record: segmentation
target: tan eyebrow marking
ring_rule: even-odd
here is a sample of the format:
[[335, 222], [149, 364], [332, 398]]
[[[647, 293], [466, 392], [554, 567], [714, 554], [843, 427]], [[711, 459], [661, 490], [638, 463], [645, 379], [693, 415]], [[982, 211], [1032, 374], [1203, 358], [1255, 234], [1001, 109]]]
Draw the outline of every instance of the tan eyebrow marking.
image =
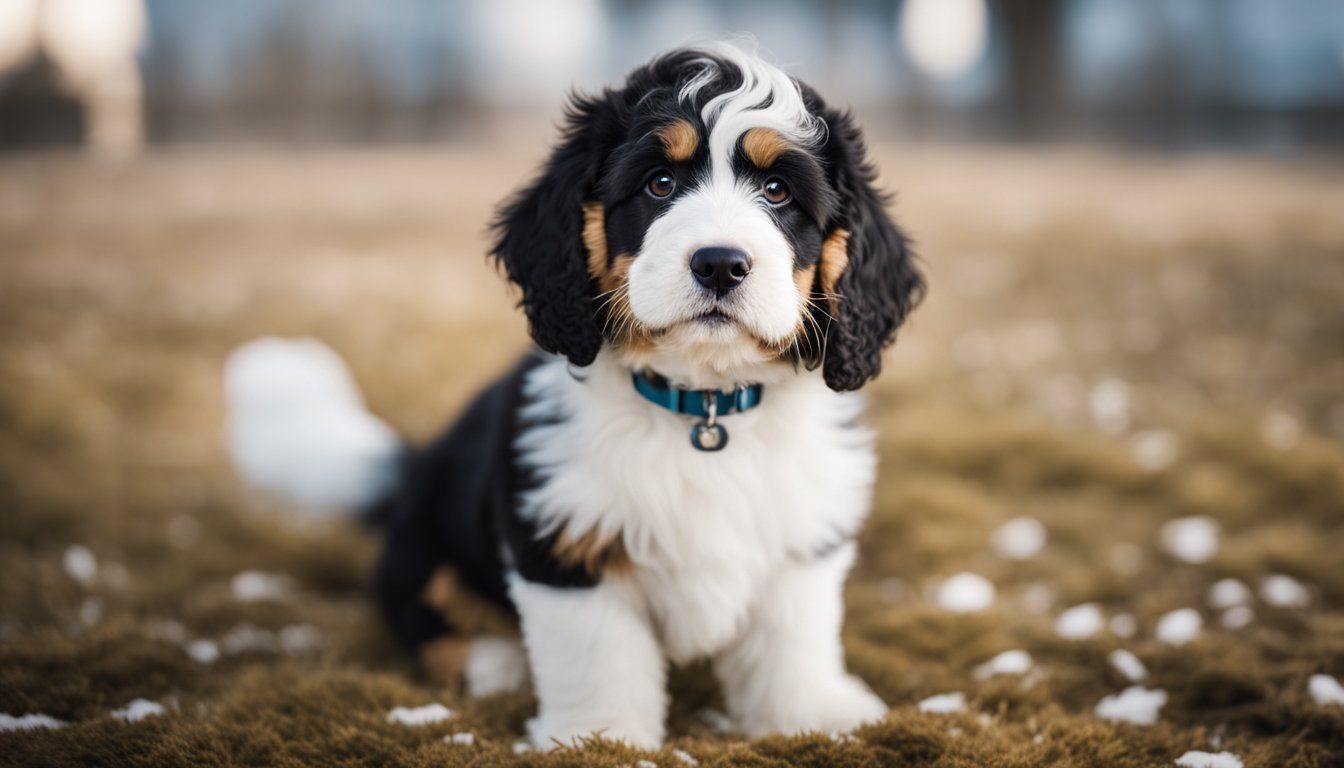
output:
[[793, 147], [777, 130], [757, 127], [750, 129], [744, 134], [742, 142], [743, 151], [753, 164], [760, 168], [767, 168], [773, 165], [782, 154]]
[[695, 127], [688, 120], [680, 119], [661, 127], [657, 133], [662, 143], [666, 156], [673, 162], [684, 162], [692, 158], [698, 148], [699, 136]]

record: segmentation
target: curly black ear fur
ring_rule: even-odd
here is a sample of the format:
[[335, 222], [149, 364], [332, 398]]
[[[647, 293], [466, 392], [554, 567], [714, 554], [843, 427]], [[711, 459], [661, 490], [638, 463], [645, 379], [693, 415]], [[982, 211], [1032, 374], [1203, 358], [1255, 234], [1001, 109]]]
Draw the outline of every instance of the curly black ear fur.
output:
[[829, 129], [823, 152], [831, 182], [839, 197], [837, 212], [827, 228], [827, 235], [844, 237], [840, 230], [848, 233], [843, 268], [830, 290], [835, 296], [824, 345], [823, 378], [833, 391], [855, 390], [880, 373], [882, 350], [894, 340], [896, 329], [924, 296], [925, 282], [916, 268], [907, 240], [886, 212], [887, 197], [874, 188], [876, 169], [868, 162], [860, 130], [851, 115], [822, 107], [820, 112]]
[[574, 364], [584, 366], [593, 362], [603, 342], [592, 304], [596, 292], [588, 271], [583, 240], [583, 204], [596, 199], [595, 186], [607, 154], [616, 143], [622, 127], [613, 92], [608, 91], [597, 97], [574, 96], [566, 111], [564, 134], [538, 178], [503, 205], [491, 227], [496, 240], [491, 254], [505, 269], [509, 278], [523, 290], [521, 304], [528, 318], [532, 337], [543, 350], [565, 356]]

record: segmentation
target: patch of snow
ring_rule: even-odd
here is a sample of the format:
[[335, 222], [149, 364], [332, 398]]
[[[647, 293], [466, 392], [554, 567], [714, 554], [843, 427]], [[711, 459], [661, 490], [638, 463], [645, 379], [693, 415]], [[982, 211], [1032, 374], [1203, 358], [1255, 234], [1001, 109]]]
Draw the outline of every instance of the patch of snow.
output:
[[266, 601], [281, 601], [291, 596], [294, 590], [294, 583], [288, 576], [253, 570], [241, 571], [233, 577], [231, 584], [234, 598], [243, 602]]
[[1214, 753], [1196, 750], [1186, 752], [1176, 759], [1175, 764], [1184, 768], [1243, 768], [1243, 763], [1237, 755], [1225, 751]]
[[685, 764], [692, 766], [699, 766], [699, 761], [686, 751], [679, 749], [674, 749], [672, 752], [673, 756]]
[[1109, 620], [1108, 625], [1112, 633], [1119, 637], [1128, 639], [1133, 637], [1137, 632], [1137, 622], [1132, 613], [1120, 613], [1115, 615]]
[[953, 692], [933, 696], [920, 701], [917, 706], [920, 712], [938, 714], [948, 714], [960, 712], [966, 710], [966, 700], [963, 692]]
[[977, 680], [985, 680], [998, 675], [1024, 675], [1032, 668], [1032, 658], [1026, 650], [1015, 649], [1002, 652], [975, 669], [974, 675]]
[[1108, 662], [1132, 683], [1140, 683], [1148, 677], [1148, 671], [1140, 659], [1130, 651], [1123, 649], [1118, 649], [1111, 652], [1108, 657]]
[[1097, 383], [1091, 391], [1089, 399], [1090, 412], [1097, 427], [1108, 434], [1120, 434], [1128, 428], [1131, 420], [1129, 387], [1122, 380], [1110, 378]]
[[1191, 516], [1172, 520], [1163, 525], [1160, 535], [1162, 546], [1168, 554], [1181, 561], [1194, 564], [1202, 564], [1212, 559], [1218, 550], [1219, 542], [1219, 527], [1213, 519], [1206, 516]]
[[716, 709], [706, 708], [699, 713], [699, 717], [702, 723], [703, 723], [712, 730], [719, 732], [732, 732], [736, 730], [736, 724], [732, 719], [722, 712]]
[[316, 627], [310, 624], [297, 624], [284, 627], [278, 635], [279, 648], [287, 655], [301, 655], [315, 650], [323, 644], [323, 637], [321, 631]]
[[244, 622], [233, 627], [221, 640], [221, 645], [224, 652], [233, 655], [246, 652], [271, 653], [278, 653], [279, 646], [275, 633], [269, 630]]
[[1326, 674], [1315, 674], [1310, 677], [1308, 683], [1308, 690], [1311, 697], [1316, 704], [1322, 706], [1331, 704], [1340, 706], [1344, 706], [1344, 686], [1335, 678]]
[[636, 768], [658, 768], [657, 764], [651, 761], [647, 760], [640, 760], [635, 763]]
[[36, 713], [15, 717], [8, 714], [0, 713], [0, 732], [8, 732], [41, 729], [60, 729], [69, 724], [44, 714]]
[[1094, 714], [1101, 719], [1121, 721], [1143, 725], [1150, 725], [1156, 723], [1159, 709], [1167, 703], [1168, 695], [1164, 690], [1150, 690], [1137, 685], [1125, 689], [1121, 693], [1104, 697], [1095, 707]]
[[90, 549], [82, 545], [76, 544], [68, 547], [63, 555], [63, 566], [66, 573], [74, 580], [85, 586], [91, 585], [97, 577], [98, 571], [98, 564], [96, 558]]
[[950, 577], [939, 586], [936, 593], [936, 601], [945, 610], [961, 613], [983, 611], [992, 605], [995, 595], [995, 588], [993, 584], [978, 574], [963, 572]]
[[1170, 467], [1179, 457], [1181, 450], [1179, 439], [1170, 430], [1148, 430], [1134, 434], [1129, 443], [1131, 456], [1136, 464], [1148, 470], [1159, 471]]
[[1199, 635], [1203, 627], [1202, 618], [1198, 612], [1191, 608], [1183, 608], [1169, 612], [1161, 617], [1156, 625], [1155, 634], [1158, 641], [1168, 645], [1177, 646], [1184, 645]]
[[1225, 578], [1216, 582], [1209, 588], [1207, 600], [1210, 606], [1220, 610], [1250, 604], [1252, 597], [1252, 593], [1248, 586], [1240, 580], [1233, 578]]
[[1018, 517], [1007, 522], [997, 528], [991, 536], [991, 546], [1001, 557], [1018, 561], [1028, 560], [1036, 556], [1045, 546], [1047, 535], [1044, 526], [1033, 517]]
[[190, 658], [199, 663], [206, 664], [211, 664], [218, 660], [221, 654], [218, 646], [214, 641], [206, 639], [199, 639], [191, 642], [184, 648]]
[[389, 723], [411, 726], [421, 726], [436, 723], [453, 717], [455, 713], [450, 709], [436, 702], [418, 707], [396, 707], [389, 711], [387, 718]]
[[1310, 602], [1310, 595], [1305, 586], [1295, 579], [1289, 576], [1281, 574], [1273, 574], [1264, 578], [1260, 585], [1260, 594], [1263, 599], [1270, 604], [1279, 607], [1306, 607]]
[[1054, 605], [1057, 597], [1054, 589], [1047, 584], [1037, 582], [1028, 586], [1023, 593], [1022, 600], [1025, 609], [1030, 613], [1039, 615], [1049, 612]]
[[1275, 410], [1266, 414], [1262, 420], [1260, 426], [1262, 439], [1271, 447], [1282, 451], [1291, 449], [1300, 442], [1302, 434], [1302, 427], [1295, 417], [1283, 411]]
[[156, 702], [141, 698], [137, 698], [130, 702], [125, 707], [115, 710], [111, 713], [112, 717], [129, 723], [138, 722], [148, 717], [162, 715], [166, 711], [163, 705]]
[[512, 747], [513, 754], [520, 755], [533, 751], [533, 747], [531, 743], [525, 740], [518, 740], [520, 741], [515, 741]]
[[1223, 627], [1230, 630], [1234, 630], [1241, 629], [1249, 625], [1254, 619], [1254, 611], [1248, 606], [1233, 606], [1225, 611], [1220, 618], [1220, 622]]
[[1055, 624], [1056, 631], [1062, 638], [1078, 640], [1093, 637], [1101, 631], [1105, 622], [1100, 606], [1095, 603], [1085, 603], [1068, 608], [1057, 617]]
[[457, 732], [444, 737], [443, 741], [455, 745], [466, 746], [470, 746], [474, 745], [474, 734], [470, 732]]

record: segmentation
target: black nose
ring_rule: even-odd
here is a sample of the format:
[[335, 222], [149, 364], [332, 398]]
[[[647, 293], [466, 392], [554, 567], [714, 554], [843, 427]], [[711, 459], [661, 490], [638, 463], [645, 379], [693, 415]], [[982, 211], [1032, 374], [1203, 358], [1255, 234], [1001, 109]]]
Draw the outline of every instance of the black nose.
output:
[[693, 253], [690, 263], [690, 268], [697, 282], [704, 287], [714, 291], [718, 295], [726, 294], [742, 282], [750, 271], [751, 261], [746, 253], [736, 248], [712, 246], [698, 249]]

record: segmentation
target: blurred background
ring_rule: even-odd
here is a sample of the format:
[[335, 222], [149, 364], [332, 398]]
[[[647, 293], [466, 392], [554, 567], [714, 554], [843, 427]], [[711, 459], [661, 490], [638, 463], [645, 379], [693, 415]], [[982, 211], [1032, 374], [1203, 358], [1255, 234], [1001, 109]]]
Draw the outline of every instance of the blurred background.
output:
[[553, 114], [567, 88], [592, 89], [613, 81], [654, 53], [686, 40], [751, 31], [771, 57], [836, 100], [854, 105], [882, 138], [996, 141], [1094, 140], [1160, 148], [1225, 147], [1279, 152], [1344, 142], [1344, 7], [1332, 0], [1039, 0], [881, 0], [781, 1], [507, 0], [464, 2], [337, 0], [6, 0], [0, 7], [0, 148], [71, 144], [85, 135], [107, 146], [232, 141], [419, 143], [480, 138], [519, 113]]
[[[426, 683], [387, 638], [366, 591], [378, 539], [350, 521], [304, 518], [242, 488], [226, 456], [222, 367], [233, 347], [264, 334], [319, 337], [346, 358], [372, 409], [415, 443], [432, 437], [530, 345], [515, 296], [485, 261], [492, 210], [545, 159], [567, 90], [601, 88], [653, 54], [691, 39], [752, 34], [765, 55], [857, 113], [897, 220], [913, 237], [931, 288], [867, 391], [882, 465], [876, 497], [847, 594], [847, 661], [898, 713], [858, 738], [733, 742], [703, 666], [673, 676], [672, 744], [708, 765], [1165, 765], [1188, 750], [1233, 751], [1249, 765], [1335, 765], [1344, 744], [1344, 332], [1344, 4], [1335, 0], [680, 0], [0, 0], [0, 764], [215, 764], [221, 755], [254, 764], [475, 764], [506, 761], [535, 703], [525, 695], [474, 702]], [[422, 730], [387, 723], [389, 708], [439, 700], [459, 714]], [[605, 764], [686, 764], [671, 752], [651, 756], [608, 750]]]

